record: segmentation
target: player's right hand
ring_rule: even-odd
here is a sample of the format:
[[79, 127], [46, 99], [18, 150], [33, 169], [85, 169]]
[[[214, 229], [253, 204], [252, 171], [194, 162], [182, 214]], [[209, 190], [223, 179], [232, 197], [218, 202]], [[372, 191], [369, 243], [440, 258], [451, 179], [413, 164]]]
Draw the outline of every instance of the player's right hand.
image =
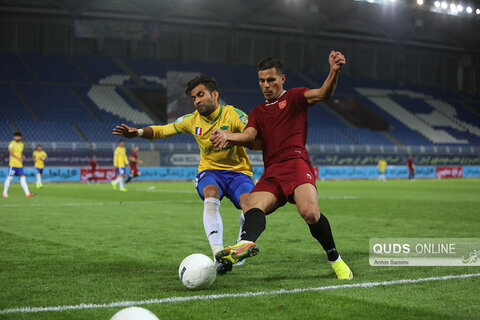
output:
[[126, 126], [128, 125], [123, 124], [120, 126], [116, 126], [113, 130], [113, 134], [122, 136], [126, 138], [134, 138], [138, 136], [138, 129], [136, 128]]

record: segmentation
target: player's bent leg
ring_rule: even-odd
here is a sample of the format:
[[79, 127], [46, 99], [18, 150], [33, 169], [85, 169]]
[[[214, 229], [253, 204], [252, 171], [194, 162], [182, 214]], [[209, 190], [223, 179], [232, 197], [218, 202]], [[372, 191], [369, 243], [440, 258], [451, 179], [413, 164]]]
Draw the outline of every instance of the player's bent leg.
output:
[[246, 206], [245, 207], [247, 211], [244, 213], [245, 221], [242, 230], [240, 242], [232, 246], [227, 247], [216, 254], [216, 260], [222, 263], [229, 264], [234, 264], [249, 257], [256, 256], [259, 251], [259, 246], [254, 243], [264, 230], [266, 226], [265, 212], [273, 212], [278, 206], [276, 197], [271, 192], [254, 192], [249, 195]]

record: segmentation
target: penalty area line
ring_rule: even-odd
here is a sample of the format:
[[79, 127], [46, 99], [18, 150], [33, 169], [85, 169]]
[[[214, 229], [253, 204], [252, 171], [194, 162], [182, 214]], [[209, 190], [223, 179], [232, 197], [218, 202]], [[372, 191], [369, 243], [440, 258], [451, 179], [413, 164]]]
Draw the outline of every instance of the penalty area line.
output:
[[474, 274], [451, 275], [435, 277], [412, 279], [405, 279], [389, 281], [347, 284], [307, 288], [289, 289], [285, 289], [270, 291], [248, 292], [240, 293], [220, 294], [170, 297], [159, 299], [153, 299], [137, 301], [128, 301], [114, 302], [102, 304], [84, 304], [43, 307], [25, 307], [0, 310], [0, 314], [30, 313], [59, 311], [85, 309], [110, 308], [117, 307], [127, 307], [154, 304], [161, 304], [179, 302], [185, 302], [199, 300], [213, 300], [227, 298], [248, 297], [252, 297], [276, 295], [296, 293], [322, 291], [353, 288], [368, 288], [404, 284], [411, 284], [435, 281], [442, 281], [454, 279], [462, 279], [476, 277], [480, 277], [480, 273]]

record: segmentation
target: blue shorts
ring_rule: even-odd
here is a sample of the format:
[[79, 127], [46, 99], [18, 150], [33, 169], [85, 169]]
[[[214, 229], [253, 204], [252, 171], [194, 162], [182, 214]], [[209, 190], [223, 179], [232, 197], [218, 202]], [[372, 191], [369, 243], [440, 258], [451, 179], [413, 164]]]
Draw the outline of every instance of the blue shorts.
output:
[[117, 175], [120, 176], [125, 175], [126, 173], [126, 171], [124, 167], [122, 168], [117, 168]]
[[239, 196], [245, 193], [250, 193], [254, 186], [252, 178], [246, 174], [230, 170], [204, 170], [197, 175], [195, 179], [195, 185], [198, 193], [201, 199], [204, 200], [203, 189], [208, 185], [215, 185], [218, 187], [220, 194], [220, 201], [225, 196], [230, 199], [237, 209], [241, 209], [239, 202]]
[[9, 176], [20, 176], [24, 175], [24, 171], [22, 166], [21, 168], [15, 167], [11, 167], [10, 165], [9, 170]]
[[43, 174], [43, 168], [35, 168], [37, 172], [38, 173]]

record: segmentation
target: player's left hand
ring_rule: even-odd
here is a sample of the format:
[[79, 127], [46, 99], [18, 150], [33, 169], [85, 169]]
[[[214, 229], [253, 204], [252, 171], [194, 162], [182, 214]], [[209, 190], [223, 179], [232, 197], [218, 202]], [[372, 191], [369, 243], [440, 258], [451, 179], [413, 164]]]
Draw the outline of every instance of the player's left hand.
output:
[[228, 130], [224, 130], [214, 129], [211, 135], [210, 140], [215, 148], [218, 150], [220, 150], [230, 145], [228, 141], [227, 140], [227, 133], [229, 133], [229, 131]]
[[123, 124], [120, 126], [116, 126], [113, 130], [113, 134], [122, 136], [126, 138], [134, 138], [138, 136], [138, 129], [136, 128], [126, 126], [128, 125]]
[[330, 69], [333, 71], [339, 71], [346, 63], [345, 57], [344, 56], [341, 52], [337, 51], [332, 51], [329, 56], [329, 61]]

